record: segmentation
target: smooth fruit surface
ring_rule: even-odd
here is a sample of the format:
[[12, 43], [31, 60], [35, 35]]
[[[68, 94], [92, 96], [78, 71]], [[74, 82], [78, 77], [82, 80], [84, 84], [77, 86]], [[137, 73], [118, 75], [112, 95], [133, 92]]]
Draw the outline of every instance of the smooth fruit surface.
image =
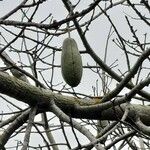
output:
[[62, 75], [66, 83], [72, 87], [73, 87], [77, 86], [80, 82], [82, 77], [83, 68], [82, 67], [82, 61], [81, 56], [79, 52], [77, 44], [75, 40], [71, 38], [66, 38], [63, 43], [62, 49], [61, 62], [61, 67]]

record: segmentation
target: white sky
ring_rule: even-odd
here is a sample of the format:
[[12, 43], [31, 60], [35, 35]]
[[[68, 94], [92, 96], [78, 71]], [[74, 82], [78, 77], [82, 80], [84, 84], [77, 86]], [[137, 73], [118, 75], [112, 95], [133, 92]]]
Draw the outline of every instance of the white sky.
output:
[[[103, 59], [105, 47], [106, 45], [106, 38], [108, 34], [110, 27], [110, 25], [106, 17], [102, 15], [102, 16], [95, 20], [91, 25], [89, 29], [90, 29], [86, 36], [92, 48], [94, 49], [98, 56]], [[116, 26], [121, 36], [127, 39], [131, 39], [131, 34], [129, 33], [129, 29], [125, 20], [125, 14], [130, 15], [133, 17], [137, 17], [131, 9], [130, 9], [126, 6], [122, 7], [116, 7], [108, 12], [112, 20]], [[59, 21], [60, 20], [65, 17], [66, 17], [67, 13], [61, 1], [49, 0], [48, 0], [40, 7], [39, 12], [33, 20], [38, 22], [40, 21], [50, 13], [52, 13], [54, 18], [55, 19]], [[116, 61], [118, 59], [117, 63], [119, 64], [115, 70], [117, 73], [119, 68], [123, 73], [127, 68], [125, 61], [124, 53], [117, 48], [115, 44], [111, 41], [111, 40], [116, 37], [113, 35], [108, 46], [108, 51], [107, 64], [109, 65]], [[100, 78], [89, 70], [85, 69], [84, 70], [83, 77], [81, 83], [76, 89], [77, 92], [88, 94], [92, 94], [92, 85], [95, 86], [96, 84], [96, 80]], [[10, 2], [10, 0], [2, 0], [4, 1], [0, 1], [0, 17], [1, 17], [14, 8], [15, 8], [16, 4], [20, 4], [20, 0], [14, 0]], [[148, 32], [150, 27], [146, 26], [145, 25], [143, 29], [143, 24], [138, 20], [134, 20], [134, 23], [132, 20], [131, 23], [133, 23], [135, 30], [136, 28], [138, 29], [137, 34], [140, 35], [140, 40], [144, 41], [144, 34]], [[61, 46], [62, 42], [66, 36], [67, 35], [63, 36], [60, 36], [54, 39], [50, 44], [59, 47]], [[77, 42], [80, 50], [84, 50], [84, 48], [78, 35], [75, 30], [75, 32], [71, 33], [71, 35]], [[55, 84], [57, 84], [62, 81], [64, 82], [61, 76], [60, 75], [60, 70], [56, 68], [55, 76], [54, 81], [55, 79]], [[91, 58], [86, 55], [82, 55], [83, 60], [83, 64], [86, 65], [87, 63], [91, 64], [95, 64]], [[88, 7], [88, 2], [92, 2], [89, 0], [82, 0], [82, 4], [78, 8], [79, 12], [82, 8], [86, 8], [87, 5]], [[21, 19], [20, 11], [16, 14], [8, 19], [19, 20]], [[0, 107], [0, 111], [4, 111], [4, 110], [8, 109], [7, 105], [3, 105], [3, 108], [1, 108], [2, 104]], [[10, 56], [13, 57], [14, 61], [18, 61], [17, 57], [14, 58], [14, 54], [10, 52]], [[56, 64], [60, 65], [60, 55], [58, 54], [57, 58], [59, 59], [55, 61], [58, 63]], [[50, 78], [46, 71], [45, 76], [47, 76], [47, 80], [51, 79]], [[131, 62], [134, 63], [135, 59], [131, 57]], [[67, 130], [69, 137], [71, 133], [70, 130]], [[110, 88], [114, 87], [116, 86], [115, 82]], [[0, 27], [0, 32], [4, 33], [4, 29], [3, 31]], [[24, 62], [28, 63], [27, 60], [24, 59]], [[99, 83], [99, 88], [101, 91], [101, 86]], [[11, 40], [11, 37], [8, 37], [8, 40]], [[55, 132], [56, 138], [58, 134], [57, 132], [57, 134]], [[35, 141], [32, 143], [36, 143], [36, 140], [32, 140]], [[140, 1], [136, 1], [137, 3]], [[59, 140], [60, 136], [58, 136]], [[19, 43], [19, 40], [18, 42], [15, 43]], [[130, 16], [129, 17], [131, 20]]]

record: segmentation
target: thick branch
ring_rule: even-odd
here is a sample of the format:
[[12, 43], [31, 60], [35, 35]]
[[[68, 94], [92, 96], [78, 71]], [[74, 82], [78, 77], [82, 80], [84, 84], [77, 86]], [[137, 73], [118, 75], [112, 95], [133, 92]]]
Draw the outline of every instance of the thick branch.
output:
[[[122, 104], [118, 101], [114, 102], [106, 102], [109, 103], [107, 107], [105, 106], [106, 104], [105, 103], [101, 104], [101, 101], [97, 99], [88, 100], [84, 99], [81, 99], [69, 96], [65, 96], [57, 93], [54, 93], [49, 90], [47, 90], [30, 85], [14, 77], [12, 77], [5, 73], [1, 72], [0, 73], [0, 93], [2, 93], [12, 97], [18, 100], [26, 103], [33, 106], [33, 105], [37, 104], [39, 109], [39, 111], [52, 111], [48, 109], [50, 108], [50, 102], [51, 100], [55, 100], [56, 105], [60, 107], [64, 112], [70, 115], [75, 118], [97, 119], [101, 119], [106, 120], [104, 119], [113, 120], [117, 120], [121, 118], [124, 113], [125, 108], [125, 104], [123, 104], [119, 106], [114, 106], [118, 104]], [[129, 117], [133, 119], [134, 119], [135, 115], [135, 111], [138, 114], [143, 122], [144, 123], [148, 125], [150, 124], [150, 108], [149, 106], [133, 105], [134, 106], [130, 108]], [[92, 106], [96, 106], [91, 109], [89, 108]], [[84, 110], [84, 106], [86, 107]]]

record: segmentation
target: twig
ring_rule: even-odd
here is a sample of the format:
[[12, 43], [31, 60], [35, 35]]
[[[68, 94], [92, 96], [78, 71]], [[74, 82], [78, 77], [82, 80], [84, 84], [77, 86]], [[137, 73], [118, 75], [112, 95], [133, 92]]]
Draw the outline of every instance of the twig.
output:
[[[60, 108], [56, 106], [54, 102], [51, 101], [51, 105], [50, 109], [52, 109], [52, 111], [59, 119], [60, 117], [60, 121], [61, 120], [68, 123], [69, 125], [70, 123], [70, 117], [65, 114]], [[93, 137], [92, 133], [88, 132], [90, 131], [88, 130], [84, 127], [79, 124], [79, 123], [74, 120], [72, 120], [72, 126], [78, 130], [90, 140], [91, 142], [96, 140], [94, 136]], [[95, 147], [97, 150], [104, 150], [104, 149], [100, 144], [96, 144]]]
[[35, 107], [31, 108], [29, 116], [29, 120], [28, 124], [26, 128], [26, 131], [24, 139], [23, 146], [21, 150], [27, 150], [30, 138], [31, 130], [34, 120], [34, 118], [36, 114], [37, 110], [37, 106], [33, 106]]

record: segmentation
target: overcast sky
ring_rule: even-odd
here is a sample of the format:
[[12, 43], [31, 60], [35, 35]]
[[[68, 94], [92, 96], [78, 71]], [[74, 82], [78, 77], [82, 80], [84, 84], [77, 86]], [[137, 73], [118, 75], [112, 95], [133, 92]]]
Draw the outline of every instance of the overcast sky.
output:
[[[86, 36], [91, 46], [95, 51], [100, 58], [103, 59], [104, 57], [104, 53], [106, 45], [107, 36], [109, 32], [110, 28], [110, 23], [109, 23], [107, 18], [103, 15], [94, 21], [93, 21]], [[129, 7], [125, 6], [118, 6], [108, 11], [110, 17], [116, 26], [119, 32], [123, 38], [127, 39], [131, 39], [133, 37], [132, 36], [129, 32], [129, 28], [125, 19], [125, 15], [127, 15], [131, 20], [130, 16], [137, 18], [135, 17], [137, 17], [133, 11]], [[58, 20], [58, 21], [66, 17], [68, 13], [65, 9], [63, 4], [61, 1], [57, 0], [47, 0], [39, 9], [39, 11], [37, 15], [32, 19], [36, 22], [39, 22], [49, 14], [52, 13], [54, 19]], [[116, 59], [118, 65], [115, 69], [117, 72], [119, 68], [123, 73], [127, 68], [125, 61], [124, 52], [118, 49], [118, 48], [112, 41], [112, 39], [116, 37], [115, 33], [111, 38], [108, 47], [108, 51], [107, 64], [110, 65], [116, 61]], [[94, 73], [87, 69], [84, 69], [83, 76], [81, 83], [76, 89], [77, 92], [83, 93], [88, 94], [86, 93], [92, 94], [92, 85], [96, 85], [96, 80], [100, 78]], [[0, 1], [0, 18], [11, 10], [16, 7], [16, 5], [20, 3], [20, 0], [2, 0], [4, 1]], [[130, 22], [133, 23], [135, 29], [137, 28], [138, 29], [137, 34], [140, 35], [141, 40], [144, 40], [144, 34], [150, 30], [145, 25], [143, 29], [143, 25], [138, 19]], [[57, 47], [61, 47], [63, 41], [67, 36], [68, 35], [65, 35], [54, 38], [50, 44]], [[71, 35], [77, 42], [78, 46], [80, 50], [84, 50], [84, 47], [76, 31], [72, 31]], [[90, 57], [86, 55], [82, 55], [83, 63], [85, 65], [87, 65], [87, 63], [95, 65], [95, 63]], [[91, 0], [82, 0], [82, 3], [77, 7], [77, 11], [81, 11], [82, 9], [87, 7]], [[62, 76], [60, 76], [60, 70], [56, 68], [55, 77], [55, 84], [57, 84], [62, 81], [64, 82], [62, 78]], [[22, 17], [18, 11], [16, 14], [9, 18], [9, 20], [18, 20], [20, 21]], [[18, 57], [13, 57], [16, 56], [12, 53], [9, 55], [14, 58], [12, 59], [17, 62], [18, 61]], [[0, 111], [3, 111], [7, 109], [10, 111], [7, 106], [7, 105], [4, 104]], [[57, 65], [60, 65], [60, 56], [58, 53], [57, 59], [56, 61]], [[59, 141], [60, 138], [61, 140], [61, 134], [57, 132], [55, 134]], [[68, 134], [71, 138], [72, 136], [72, 130], [67, 130]], [[0, 27], [0, 31], [3, 35], [5, 32]], [[130, 60], [134, 62], [136, 62], [134, 58]], [[47, 79], [51, 79], [47, 73]], [[37, 138], [36, 141], [33, 137], [32, 140], [36, 143]], [[11, 40], [11, 36], [10, 38], [8, 34], [8, 40]], [[116, 87], [116, 84], [113, 84], [112, 87]], [[29, 43], [29, 47], [31, 45], [32, 47], [32, 43]], [[2, 61], [0, 65], [3, 65]], [[20, 140], [20, 137], [18, 137], [18, 140]], [[85, 141], [84, 137], [82, 140]], [[24, 108], [24, 104], [20, 103], [22, 104]], [[3, 40], [1, 39], [0, 39], [1, 42]], [[98, 88], [101, 90], [101, 87]], [[137, 3], [140, 1], [136, 1]]]

